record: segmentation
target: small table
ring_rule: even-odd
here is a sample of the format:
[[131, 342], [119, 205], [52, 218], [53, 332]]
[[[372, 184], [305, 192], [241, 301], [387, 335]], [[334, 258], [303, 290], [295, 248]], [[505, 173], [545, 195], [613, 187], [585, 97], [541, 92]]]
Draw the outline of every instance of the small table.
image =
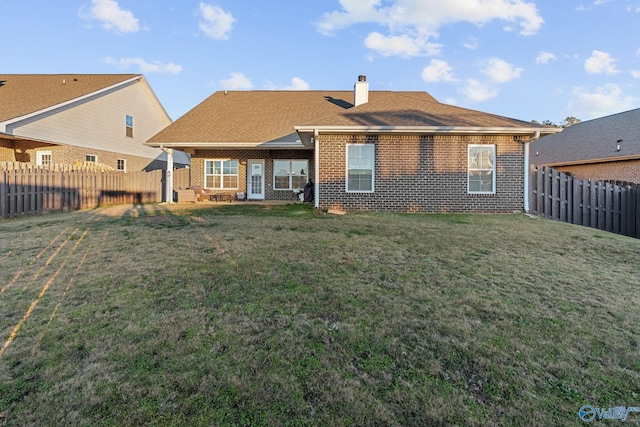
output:
[[216, 193], [218, 194], [213, 194], [210, 198], [210, 200], [218, 202], [220, 201], [224, 201], [233, 202], [233, 196], [229, 194]]

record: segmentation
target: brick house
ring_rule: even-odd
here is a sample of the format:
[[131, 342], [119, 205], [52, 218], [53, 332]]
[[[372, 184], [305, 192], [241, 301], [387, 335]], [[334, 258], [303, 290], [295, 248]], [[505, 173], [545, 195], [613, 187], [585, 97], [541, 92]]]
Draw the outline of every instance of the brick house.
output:
[[575, 124], [565, 129], [562, 133], [543, 138], [536, 142], [531, 144], [531, 164], [550, 166], [562, 172], [569, 173], [580, 179], [625, 181], [629, 182], [640, 183], [640, 109], [636, 109]]
[[314, 183], [316, 208], [327, 209], [416, 212], [509, 212], [526, 210], [525, 189], [528, 179], [527, 147], [530, 141], [543, 134], [554, 133], [557, 129], [439, 103], [427, 92], [370, 91], [365, 76], [360, 76], [353, 91], [221, 91], [214, 94], [148, 141], [147, 145], [169, 147], [184, 150], [191, 154], [192, 183], [222, 193], [244, 192], [250, 200], [291, 200], [294, 192], [310, 180]]
[[[162, 169], [166, 168], [166, 155], [162, 150], [144, 145], [146, 140], [170, 124], [171, 120], [144, 77], [136, 74], [97, 75], [75, 74], [39, 74], [35, 75], [0, 74], [0, 162], [18, 162], [31, 163], [35, 165], [93, 163], [101, 164], [116, 170], [131, 171]], [[188, 154], [175, 153], [176, 164], [189, 164]]]

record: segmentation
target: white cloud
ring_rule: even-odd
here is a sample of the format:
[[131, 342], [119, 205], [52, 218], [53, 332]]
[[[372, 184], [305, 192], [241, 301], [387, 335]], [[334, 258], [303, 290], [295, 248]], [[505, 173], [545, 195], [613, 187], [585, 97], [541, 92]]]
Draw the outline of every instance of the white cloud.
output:
[[284, 90], [309, 90], [310, 88], [309, 84], [302, 79], [298, 77], [293, 77], [290, 85], [284, 88]]
[[121, 9], [117, 1], [113, 0], [92, 0], [92, 6], [88, 14], [84, 15], [87, 19], [94, 19], [102, 22], [102, 27], [107, 30], [121, 34], [140, 31], [140, 27], [138, 23], [138, 19], [134, 17], [133, 13], [129, 11]]
[[616, 68], [615, 64], [615, 60], [611, 57], [609, 53], [604, 52], [596, 50], [592, 51], [592, 56], [585, 61], [584, 66], [585, 70], [590, 74], [609, 74], [607, 75], [615, 74], [619, 72]]
[[116, 65], [125, 70], [132, 66], [138, 66], [140, 73], [156, 73], [179, 74], [183, 69], [183, 67], [172, 63], [164, 64], [158, 61], [153, 63], [149, 63], [138, 57], [133, 58], [131, 57], [124, 57], [117, 60], [111, 57], [108, 57], [103, 61], [107, 64], [112, 65]]
[[476, 50], [479, 46], [479, 40], [475, 37], [469, 37], [466, 42], [463, 43], [463, 46], [468, 49], [471, 50]]
[[536, 58], [536, 63], [539, 64], [547, 64], [551, 61], [557, 59], [556, 55], [552, 53], [544, 51], [541, 51]]
[[232, 72], [229, 79], [224, 79], [219, 81], [220, 86], [224, 89], [233, 90], [248, 90], [252, 88], [252, 84], [250, 80], [243, 73], [239, 72]]
[[200, 14], [202, 19], [199, 24], [199, 28], [206, 36], [216, 40], [225, 40], [229, 38], [229, 34], [232, 29], [233, 25], [236, 20], [231, 13], [227, 13], [223, 9], [216, 5], [212, 5], [202, 2], [199, 4]]
[[524, 69], [515, 67], [505, 61], [498, 58], [490, 58], [485, 63], [481, 72], [488, 77], [492, 81], [498, 83], [505, 83], [520, 77]]
[[453, 68], [445, 61], [434, 59], [429, 63], [431, 64], [422, 69], [422, 74], [421, 74], [424, 81], [428, 83], [435, 82], [453, 82], [456, 80], [453, 75]]
[[570, 101], [566, 109], [567, 115], [573, 116], [585, 120], [608, 115], [627, 110], [633, 109], [638, 100], [625, 94], [621, 86], [616, 84], [609, 84], [596, 88], [592, 91], [582, 87], [578, 87], [574, 88], [573, 93], [574, 98]]
[[[443, 26], [464, 22], [480, 26], [494, 20], [501, 20], [518, 26], [521, 34], [530, 35], [537, 33], [544, 21], [538, 12], [535, 3], [524, 0], [432, 0], [428, 1], [412, 0], [390, 0], [383, 5], [382, 0], [340, 0], [342, 10], [325, 13], [316, 24], [317, 31], [325, 35], [331, 35], [339, 30], [353, 25], [366, 23], [379, 25], [388, 29], [388, 34], [371, 33], [367, 38], [368, 44], [377, 47], [384, 44], [383, 52], [405, 56], [416, 56], [415, 49], [421, 47], [420, 54], [433, 54], [434, 46], [427, 41], [433, 38], [437, 38], [439, 29]], [[399, 42], [405, 47], [392, 48], [387, 45]], [[475, 46], [473, 42], [467, 46]]]
[[365, 42], [365, 46], [370, 49], [384, 56], [393, 56], [395, 55], [407, 58], [425, 55], [436, 55], [440, 53], [441, 45], [434, 43], [429, 43], [425, 38], [415, 38], [408, 35], [392, 36], [385, 36], [377, 32], [373, 32], [366, 37]]
[[482, 102], [495, 97], [498, 95], [498, 91], [494, 88], [475, 79], [469, 79], [464, 87], [458, 90], [470, 101], [475, 102]]
[[632, 77], [636, 78], [640, 78], [640, 70], [633, 70], [631, 71]]

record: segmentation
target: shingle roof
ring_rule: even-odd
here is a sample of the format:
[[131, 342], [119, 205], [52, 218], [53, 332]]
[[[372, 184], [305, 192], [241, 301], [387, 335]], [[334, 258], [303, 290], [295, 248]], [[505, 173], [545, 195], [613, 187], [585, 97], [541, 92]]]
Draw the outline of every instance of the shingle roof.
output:
[[[531, 163], [541, 165], [552, 165], [590, 163], [604, 160], [629, 158], [635, 156], [640, 158], [640, 109], [636, 109], [576, 124], [564, 129], [561, 133], [544, 137], [531, 144]], [[616, 151], [619, 145], [620, 150]]]
[[426, 92], [408, 92], [370, 91], [368, 103], [354, 107], [352, 103], [354, 95], [352, 91], [230, 91], [215, 93], [148, 141], [152, 144], [189, 142], [198, 143], [218, 143], [265, 142], [274, 141], [294, 133], [294, 126], [314, 125], [321, 126], [455, 126], [533, 128], [537, 126], [530, 123], [485, 113], [442, 104]]
[[97, 75], [91, 74], [0, 74], [0, 122], [5, 121], [39, 111], [95, 92], [139, 76], [135, 74], [101, 74]]

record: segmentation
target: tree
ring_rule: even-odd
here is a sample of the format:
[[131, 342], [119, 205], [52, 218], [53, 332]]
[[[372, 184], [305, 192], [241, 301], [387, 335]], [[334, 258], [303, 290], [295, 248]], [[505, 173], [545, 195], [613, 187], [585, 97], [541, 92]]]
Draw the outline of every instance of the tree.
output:
[[561, 126], [563, 128], [569, 127], [570, 126], [581, 122], [581, 119], [571, 116], [564, 119]]

